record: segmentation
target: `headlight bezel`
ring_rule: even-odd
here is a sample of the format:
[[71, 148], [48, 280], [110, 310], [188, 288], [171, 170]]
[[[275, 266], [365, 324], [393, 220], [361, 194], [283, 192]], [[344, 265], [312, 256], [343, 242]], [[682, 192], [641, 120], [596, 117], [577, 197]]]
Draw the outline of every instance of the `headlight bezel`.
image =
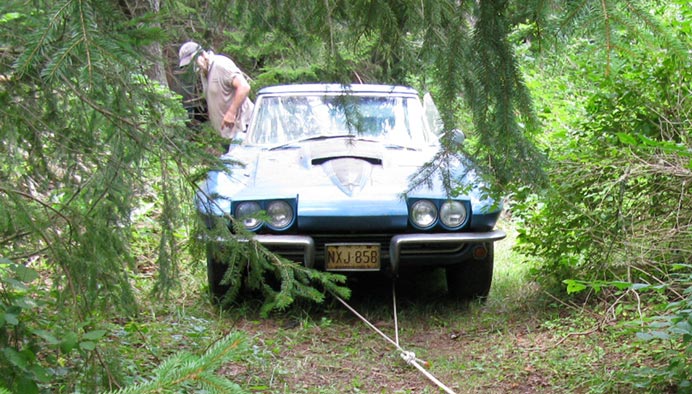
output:
[[[424, 198], [409, 198], [407, 202], [408, 208], [408, 218], [410, 225], [416, 229], [425, 231], [434, 230], [456, 231], [462, 229], [469, 223], [471, 215], [470, 202], [466, 200], [435, 198]], [[460, 215], [456, 220], [450, 220], [450, 213], [445, 213], [451, 210], [451, 214]], [[420, 215], [425, 213], [426, 210], [429, 216], [426, 220], [420, 220]]]
[[[296, 199], [283, 199], [249, 200], [233, 201], [231, 205], [231, 214], [236, 220], [240, 220], [245, 229], [253, 232], [257, 232], [263, 228], [278, 232], [284, 232], [292, 227], [296, 221], [297, 203]], [[282, 215], [287, 216], [287, 218], [280, 220], [275, 220]], [[279, 208], [279, 213], [273, 214], [271, 213]]]

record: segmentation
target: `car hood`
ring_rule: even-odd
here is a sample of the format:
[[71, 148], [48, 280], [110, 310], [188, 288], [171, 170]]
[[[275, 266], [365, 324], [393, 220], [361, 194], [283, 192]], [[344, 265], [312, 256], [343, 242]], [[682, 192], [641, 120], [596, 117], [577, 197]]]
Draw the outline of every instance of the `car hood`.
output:
[[[440, 147], [436, 144], [415, 148], [388, 145], [375, 141], [346, 138], [311, 141], [272, 149], [260, 146], [240, 145], [223, 157], [233, 163], [228, 165], [230, 171], [212, 171], [200, 190], [198, 201], [208, 208], [217, 213], [230, 212], [230, 201], [282, 199], [298, 199], [299, 214], [314, 215], [333, 210], [337, 206], [354, 211], [366, 211], [406, 217], [407, 209], [403, 195], [425, 198], [446, 198], [447, 194], [438, 175], [429, 177], [419, 187], [411, 190], [411, 181], [414, 176], [420, 175], [421, 167], [433, 160]], [[462, 165], [452, 171], [463, 183], [475, 186], [464, 190], [476, 213], [498, 210], [496, 205], [480, 191], [473, 171], [469, 171]], [[214, 200], [214, 204], [204, 204], [208, 197]]]
[[299, 146], [270, 150], [246, 151], [250, 156], [247, 161], [254, 163], [245, 169], [249, 184], [253, 186], [252, 193], [260, 193], [264, 190], [276, 194], [277, 190], [284, 186], [296, 191], [303, 197], [308, 193], [320, 193], [325, 197], [325, 193], [333, 197], [347, 196], [352, 197], [362, 194], [402, 194], [406, 189], [408, 178], [434, 155], [434, 150], [418, 150], [387, 146], [377, 142], [345, 139], [332, 139], [303, 144]]

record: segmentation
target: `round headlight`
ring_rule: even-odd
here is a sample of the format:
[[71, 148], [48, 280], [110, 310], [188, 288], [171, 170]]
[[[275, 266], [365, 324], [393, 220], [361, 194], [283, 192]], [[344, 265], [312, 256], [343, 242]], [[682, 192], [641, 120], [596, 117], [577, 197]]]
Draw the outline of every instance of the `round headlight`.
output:
[[290, 226], [293, 221], [293, 209], [287, 202], [283, 201], [273, 201], [268, 204], [267, 208], [268, 224], [272, 229], [277, 230], [283, 230]]
[[466, 208], [464, 204], [458, 201], [447, 201], [442, 204], [440, 211], [440, 219], [442, 223], [446, 226], [451, 228], [455, 228], [459, 227], [464, 224], [467, 214]]
[[249, 230], [254, 230], [260, 227], [262, 223], [261, 219], [257, 217], [261, 208], [258, 203], [254, 202], [242, 202], [237, 205], [235, 209], [235, 217], [240, 220], [241, 220], [245, 228]]
[[419, 227], [424, 228], [428, 228], [432, 226], [435, 222], [437, 218], [437, 209], [434, 203], [428, 200], [419, 200], [412, 204], [410, 217], [413, 224]]

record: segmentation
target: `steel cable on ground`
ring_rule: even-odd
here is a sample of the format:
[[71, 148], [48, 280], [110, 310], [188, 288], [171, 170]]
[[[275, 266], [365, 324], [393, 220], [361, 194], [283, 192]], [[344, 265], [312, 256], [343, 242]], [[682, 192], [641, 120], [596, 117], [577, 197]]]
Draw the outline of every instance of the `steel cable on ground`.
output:
[[383, 338], [394, 346], [401, 352], [400, 355], [408, 365], [412, 365], [427, 377], [430, 381], [434, 383], [448, 394], [455, 394], [455, 392], [450, 389], [424, 368], [420, 363], [425, 363], [424, 361], [417, 358], [414, 352], [405, 350], [399, 345], [398, 334], [398, 327], [396, 305], [396, 298], [395, 287], [393, 287], [393, 295], [395, 327], [395, 332], [396, 341], [393, 340], [371, 323], [341, 298], [337, 295], [332, 293], [332, 295], [350, 311], [368, 326]]

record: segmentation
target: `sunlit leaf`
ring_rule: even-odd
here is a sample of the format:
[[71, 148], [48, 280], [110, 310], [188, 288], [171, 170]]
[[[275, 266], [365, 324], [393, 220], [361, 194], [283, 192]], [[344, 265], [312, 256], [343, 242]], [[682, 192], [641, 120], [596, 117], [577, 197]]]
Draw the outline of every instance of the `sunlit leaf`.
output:
[[106, 330], [93, 330], [95, 331], [90, 331], [86, 333], [82, 336], [83, 339], [92, 340], [97, 340], [103, 337], [107, 332]]
[[25, 283], [28, 283], [39, 278], [38, 272], [32, 269], [20, 264], [16, 264], [14, 267], [15, 274], [16, 274], [18, 279]]
[[579, 292], [584, 290], [588, 287], [583, 283], [578, 281], [572, 280], [564, 280], [563, 283], [567, 284], [567, 289], [566, 289], [568, 294], [571, 294]]
[[630, 134], [621, 132], [616, 134], [621, 142], [625, 144], [632, 145], [637, 145], [638, 142], [636, 138]]

